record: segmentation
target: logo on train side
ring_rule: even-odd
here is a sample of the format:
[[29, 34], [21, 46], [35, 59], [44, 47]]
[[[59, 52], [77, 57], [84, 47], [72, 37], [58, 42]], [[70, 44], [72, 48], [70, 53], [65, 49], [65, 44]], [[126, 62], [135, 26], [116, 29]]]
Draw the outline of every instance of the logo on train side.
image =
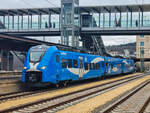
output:
[[124, 60], [123, 59], [123, 63], [128, 64], [128, 62]]
[[61, 55], [67, 55], [67, 53], [63, 52], [62, 51]]
[[116, 66], [114, 67], [112, 67], [112, 71], [116, 72], [121, 68]]
[[133, 70], [134, 68], [135, 67], [130, 65], [132, 64], [130, 64], [126, 61], [124, 59], [123, 63], [124, 62], [126, 66], [129, 70]]

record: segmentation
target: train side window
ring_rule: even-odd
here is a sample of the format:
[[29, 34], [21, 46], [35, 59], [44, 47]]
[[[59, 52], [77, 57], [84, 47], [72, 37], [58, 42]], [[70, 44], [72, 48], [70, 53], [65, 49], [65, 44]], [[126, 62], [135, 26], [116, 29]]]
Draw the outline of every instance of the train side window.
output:
[[72, 59], [68, 59], [68, 68], [72, 68]]
[[95, 64], [94, 63], [90, 63], [90, 69], [93, 70], [95, 69]]
[[61, 60], [62, 68], [67, 68], [67, 60], [66, 59], [63, 59]]
[[108, 62], [107, 65], [109, 67], [111, 67], [112, 66], [110, 62]]
[[73, 67], [76, 68], [78, 67], [77, 62], [77, 60], [73, 59]]
[[56, 62], [59, 63], [59, 55], [56, 55]]
[[73, 59], [73, 67], [76, 68], [77, 68], [77, 60]]
[[120, 68], [121, 66], [121, 64], [117, 64], [117, 68]]
[[98, 63], [96, 63], [96, 70], [98, 70]]
[[98, 70], [100, 70], [100, 63], [98, 63]]
[[111, 63], [111, 64], [112, 69], [114, 65]]
[[108, 63], [106, 61], [106, 66], [108, 66]]
[[89, 64], [89, 69], [92, 70], [92, 63]]
[[104, 61], [102, 61], [102, 67], [104, 67]]
[[96, 65], [96, 70], [99, 70], [100, 68], [100, 64], [98, 62]]
[[86, 71], [87, 69], [88, 71], [88, 63], [86, 61], [84, 65]]
[[88, 70], [90, 70], [90, 62], [88, 65]]
[[109, 63], [108, 61], [107, 66], [110, 67], [112, 66], [110, 61]]
[[79, 63], [81, 70], [83, 68], [83, 64], [82, 59], [79, 59]]
[[94, 64], [94, 69], [97, 70], [97, 64], [98, 63]]
[[95, 63], [91, 63], [93, 64], [93, 70], [97, 69], [96, 68]]

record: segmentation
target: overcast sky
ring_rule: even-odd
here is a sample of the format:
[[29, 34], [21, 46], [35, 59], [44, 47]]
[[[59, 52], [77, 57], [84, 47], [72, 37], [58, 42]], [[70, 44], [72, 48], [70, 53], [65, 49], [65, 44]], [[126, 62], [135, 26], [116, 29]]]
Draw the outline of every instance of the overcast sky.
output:
[[[4, 9], [21, 8], [29, 8], [46, 7], [59, 7], [60, 5], [60, 1], [62, 0], [0, 0], [1, 1], [0, 5], [0, 9]], [[135, 4], [150, 4], [150, 0], [80, 0], [80, 6], [89, 6], [87, 5], [91, 6], [92, 4], [92, 6], [99, 5], [118, 5]], [[114, 45], [123, 44], [133, 42], [137, 41], [136, 40], [136, 36], [102, 36], [103, 40], [106, 46], [107, 45]]]

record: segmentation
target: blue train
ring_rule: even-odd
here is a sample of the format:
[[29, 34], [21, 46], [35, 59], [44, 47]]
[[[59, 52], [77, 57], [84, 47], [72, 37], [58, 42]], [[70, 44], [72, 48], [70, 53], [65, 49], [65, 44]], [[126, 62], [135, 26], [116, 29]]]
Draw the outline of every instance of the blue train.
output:
[[134, 62], [133, 60], [117, 58], [116, 58], [94, 55], [86, 53], [74, 52], [61, 50], [54, 46], [39, 45], [30, 48], [26, 56], [23, 70], [22, 75], [22, 82], [27, 83], [35, 83], [44, 84], [50, 83], [54, 84], [65, 83], [69, 81], [71, 81], [87, 79], [105, 76], [112, 76], [118, 74], [126, 73], [130, 73], [134, 72]]

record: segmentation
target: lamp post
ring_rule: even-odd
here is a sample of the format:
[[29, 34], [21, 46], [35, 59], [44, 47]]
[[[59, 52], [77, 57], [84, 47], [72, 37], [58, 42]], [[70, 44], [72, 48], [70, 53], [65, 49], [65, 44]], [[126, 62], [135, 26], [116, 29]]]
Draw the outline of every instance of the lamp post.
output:
[[144, 72], [145, 69], [144, 64], [144, 47], [140, 47], [140, 58], [141, 68], [141, 72]]

